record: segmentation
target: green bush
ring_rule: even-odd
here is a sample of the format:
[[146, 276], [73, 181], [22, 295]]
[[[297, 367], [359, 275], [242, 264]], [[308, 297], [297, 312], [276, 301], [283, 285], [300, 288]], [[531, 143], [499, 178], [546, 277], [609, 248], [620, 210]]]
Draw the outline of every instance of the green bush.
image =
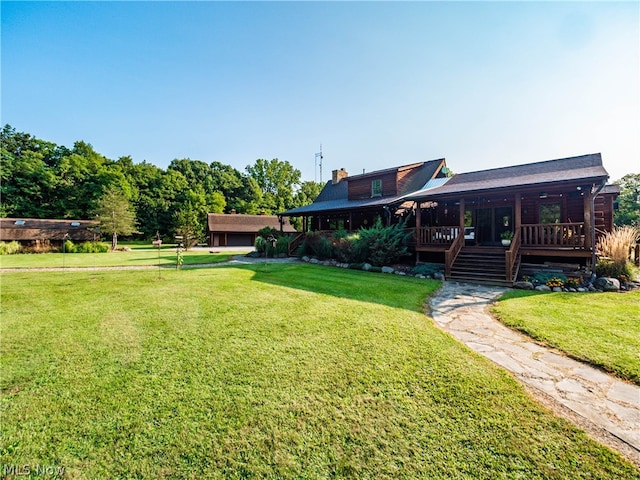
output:
[[409, 255], [407, 248], [407, 242], [412, 232], [405, 230], [405, 221], [389, 226], [383, 226], [381, 218], [379, 216], [372, 227], [360, 229], [354, 250], [360, 255], [365, 255], [367, 260], [373, 265], [378, 266], [388, 265], [398, 262], [401, 257]]
[[553, 283], [560, 282], [563, 284], [568, 279], [564, 275], [557, 273], [537, 272], [530, 277], [530, 281], [535, 285], [543, 285], [549, 282]]
[[84, 242], [75, 246], [75, 253], [105, 253], [109, 251], [110, 245], [106, 243], [102, 242]]
[[415, 275], [422, 275], [426, 276], [428, 275], [432, 276], [435, 273], [443, 271], [442, 265], [431, 263], [425, 263], [416, 266], [412, 268], [411, 272]]
[[276, 244], [276, 254], [280, 255], [281, 254], [288, 254], [289, 250], [289, 245], [291, 241], [292, 237], [287, 235], [278, 238]]
[[307, 236], [305, 243], [311, 254], [322, 260], [330, 259], [333, 255], [332, 241], [328, 237], [320, 232], [310, 232]]
[[333, 257], [337, 260], [344, 263], [360, 263], [367, 259], [360, 251], [358, 247], [358, 235], [351, 235], [349, 236], [334, 236], [331, 243], [333, 251]]
[[620, 278], [622, 275], [628, 278], [632, 278], [632, 267], [630, 262], [626, 262], [614, 261], [608, 258], [604, 259], [600, 259], [596, 265], [596, 275], [599, 277], [605, 277]]
[[9, 255], [19, 253], [21, 249], [22, 248], [20, 243], [16, 241], [11, 241], [13, 242], [0, 242], [0, 255]]
[[63, 246], [62, 251], [66, 253], [75, 253], [76, 251], [76, 247], [74, 243], [70, 240], [65, 240], [63, 244]]
[[259, 253], [262, 254], [266, 252], [267, 244], [267, 242], [265, 238], [261, 236], [257, 236], [254, 245], [255, 250]]

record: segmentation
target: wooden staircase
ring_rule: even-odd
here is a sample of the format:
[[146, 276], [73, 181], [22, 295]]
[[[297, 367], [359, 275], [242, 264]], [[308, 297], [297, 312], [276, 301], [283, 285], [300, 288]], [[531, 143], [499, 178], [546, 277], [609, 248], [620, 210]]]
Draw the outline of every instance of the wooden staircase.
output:
[[446, 279], [463, 282], [478, 283], [506, 286], [511, 286], [512, 282], [506, 279], [505, 248], [473, 247], [463, 247], [459, 253], [451, 269], [451, 275]]

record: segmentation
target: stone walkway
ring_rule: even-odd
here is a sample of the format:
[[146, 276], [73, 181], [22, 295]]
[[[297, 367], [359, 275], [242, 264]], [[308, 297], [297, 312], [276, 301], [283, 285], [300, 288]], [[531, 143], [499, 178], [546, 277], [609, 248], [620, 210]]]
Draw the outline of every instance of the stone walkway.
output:
[[569, 418], [602, 442], [616, 449], [640, 467], [640, 387], [621, 381], [595, 368], [565, 356], [561, 353], [537, 344], [527, 337], [506, 327], [489, 314], [490, 303], [506, 290], [500, 287], [483, 286], [454, 282], [444, 282], [440, 292], [430, 300], [431, 315], [438, 326], [471, 348], [512, 373], [527, 389], [531, 394], [556, 412]]

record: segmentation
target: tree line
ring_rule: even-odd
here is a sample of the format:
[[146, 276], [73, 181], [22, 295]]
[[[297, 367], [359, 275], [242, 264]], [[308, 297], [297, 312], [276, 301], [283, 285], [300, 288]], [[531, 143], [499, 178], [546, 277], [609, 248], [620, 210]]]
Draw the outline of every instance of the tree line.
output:
[[135, 230], [145, 239], [155, 238], [158, 233], [165, 238], [184, 233], [203, 239], [206, 232], [206, 213], [274, 214], [313, 202], [323, 186], [319, 182], [301, 181], [301, 173], [287, 161], [258, 159], [243, 172], [217, 161], [209, 163], [200, 160], [174, 159], [165, 170], [145, 161], [137, 164], [129, 155], [113, 160], [95, 151], [89, 143], [78, 141], [70, 148], [37, 138], [27, 133], [18, 132], [7, 123], [0, 133], [2, 167], [0, 171], [0, 217], [93, 219], [105, 210], [105, 203], [116, 196], [118, 202], [126, 201], [134, 214]]

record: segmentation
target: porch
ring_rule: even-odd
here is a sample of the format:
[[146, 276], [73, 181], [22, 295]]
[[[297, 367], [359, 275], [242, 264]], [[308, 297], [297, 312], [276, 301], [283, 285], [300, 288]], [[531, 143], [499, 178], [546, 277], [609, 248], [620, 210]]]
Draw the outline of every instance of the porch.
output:
[[425, 227], [414, 228], [413, 240], [418, 262], [421, 252], [439, 253], [444, 257], [445, 277], [454, 279], [508, 285], [512, 285], [517, 279], [522, 258], [547, 257], [581, 259], [586, 263], [592, 258], [591, 240], [584, 222], [567, 222], [563, 223], [523, 224], [516, 230], [508, 245], [504, 246], [492, 236], [480, 236], [474, 227], [447, 226]]

